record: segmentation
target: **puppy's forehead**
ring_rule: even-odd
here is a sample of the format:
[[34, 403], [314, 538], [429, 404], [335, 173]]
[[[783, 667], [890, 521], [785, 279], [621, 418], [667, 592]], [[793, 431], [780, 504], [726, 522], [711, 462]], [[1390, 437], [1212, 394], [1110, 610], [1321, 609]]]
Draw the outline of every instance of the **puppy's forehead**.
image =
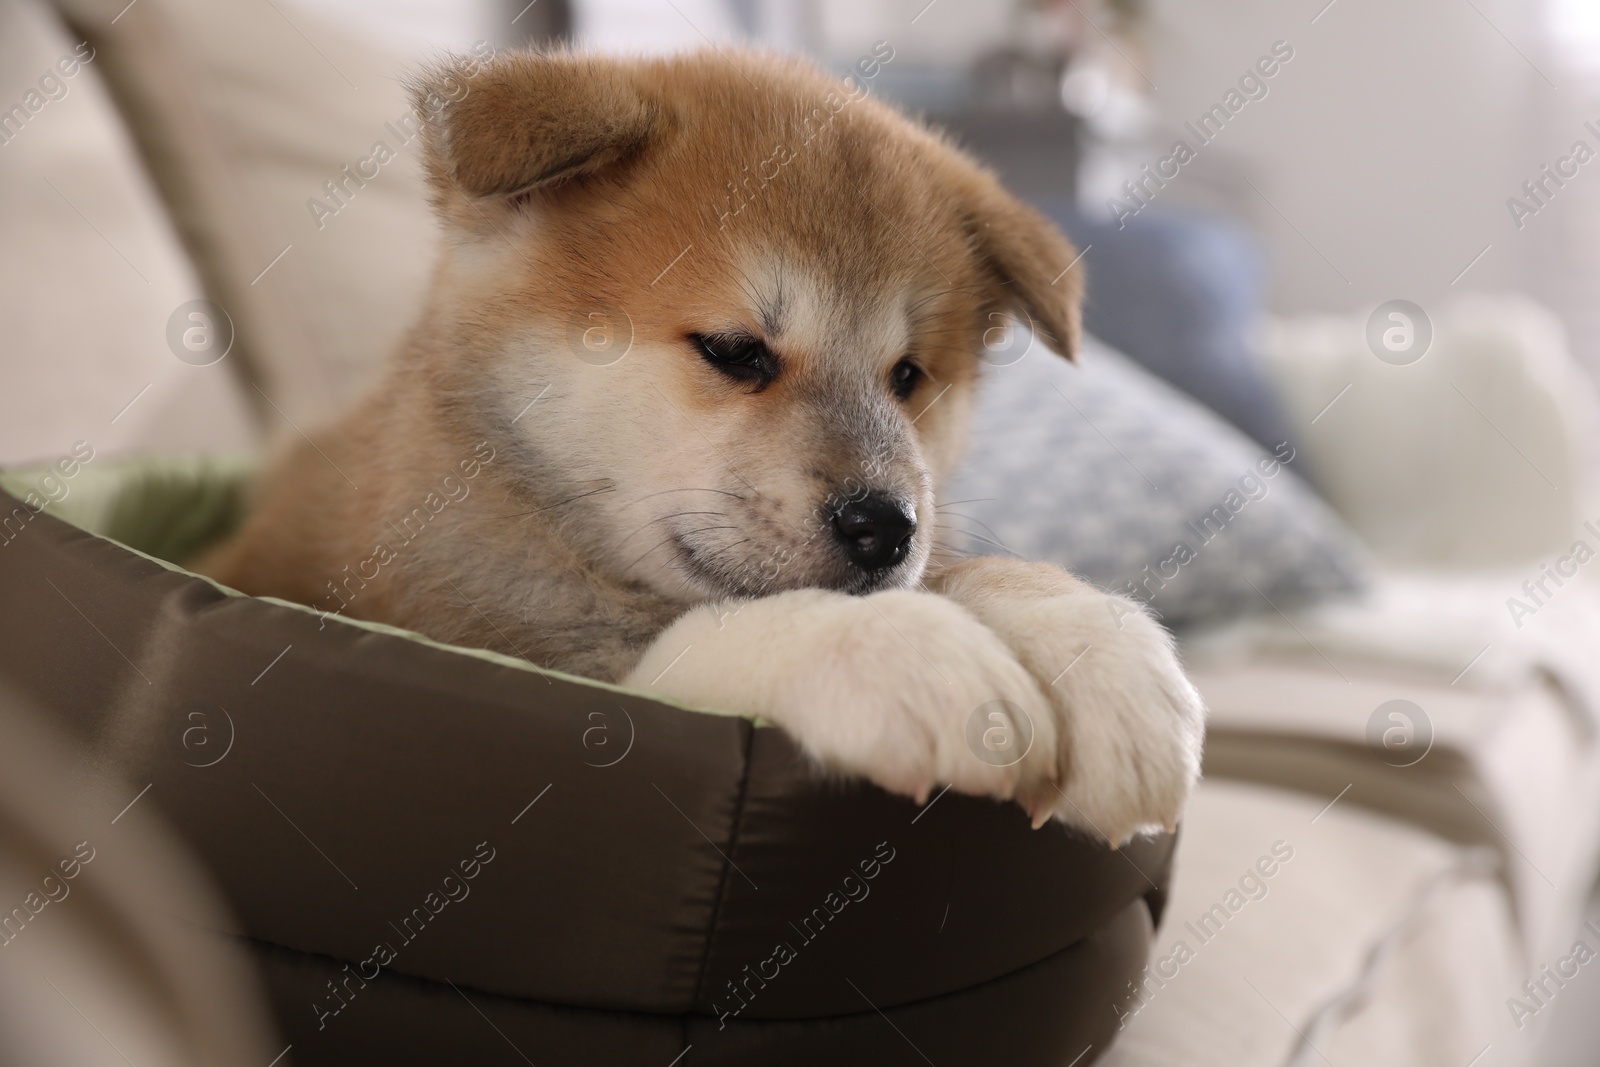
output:
[[872, 286], [862, 286], [856, 279], [835, 274], [826, 264], [800, 262], [790, 257], [769, 254], [748, 257], [743, 265], [743, 293], [762, 332], [779, 351], [834, 369], [872, 369], [883, 359], [903, 353], [912, 340], [911, 305], [917, 296], [907, 279], [889, 277]]
[[932, 274], [950, 283], [948, 260], [964, 260], [968, 251], [962, 200], [948, 168], [949, 153], [930, 136], [866, 95], [848, 96], [845, 84], [781, 62], [752, 73], [757, 92], [727, 63], [696, 63], [661, 87], [663, 106], [679, 116], [668, 141], [640, 175], [656, 188], [649, 207], [664, 215], [693, 212], [717, 231], [710, 237], [748, 255], [764, 237], [791, 259], [869, 289], [881, 283]]

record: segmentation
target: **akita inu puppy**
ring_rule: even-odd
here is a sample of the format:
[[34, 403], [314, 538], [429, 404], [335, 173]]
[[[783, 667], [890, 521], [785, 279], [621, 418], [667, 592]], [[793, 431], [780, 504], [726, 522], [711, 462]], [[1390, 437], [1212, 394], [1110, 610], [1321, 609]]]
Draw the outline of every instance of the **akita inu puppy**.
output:
[[1199, 769], [1204, 711], [1164, 632], [1137, 603], [1105, 594], [1053, 566], [996, 558], [935, 561], [935, 492], [961, 451], [984, 342], [1001, 312], [1028, 319], [1036, 336], [1070, 359], [1078, 343], [1081, 269], [1067, 240], [945, 140], [799, 61], [715, 51], [656, 60], [523, 53], [434, 70], [417, 89], [427, 102], [426, 167], [445, 242], [421, 316], [383, 384], [341, 422], [276, 465], [242, 531], [199, 566], [236, 589], [318, 605], [705, 706], [759, 715], [785, 728], [819, 764], [921, 799], [943, 782], [962, 792], [1016, 799], [1039, 823], [1052, 816], [1113, 841], [1176, 822]]

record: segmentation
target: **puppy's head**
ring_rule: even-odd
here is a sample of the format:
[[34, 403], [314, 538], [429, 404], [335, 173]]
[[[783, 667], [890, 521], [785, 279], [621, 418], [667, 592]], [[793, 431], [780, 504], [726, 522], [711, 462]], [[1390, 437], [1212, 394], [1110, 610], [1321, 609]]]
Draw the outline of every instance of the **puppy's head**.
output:
[[867, 98], [865, 84], [775, 57], [711, 52], [656, 61], [509, 53], [470, 70], [443, 68], [421, 85], [418, 98], [435, 106], [427, 141], [429, 179], [447, 239], [423, 333], [453, 411], [507, 446], [519, 478], [595, 563], [616, 576], [686, 600], [814, 586], [859, 592], [916, 583], [933, 547], [935, 485], [957, 459], [969, 414], [973, 381], [986, 347], [1012, 343], [1012, 317], [1069, 358], [1077, 348], [1079, 279], [1071, 246], [1039, 215], [1007, 195], [989, 174], [936, 137]]

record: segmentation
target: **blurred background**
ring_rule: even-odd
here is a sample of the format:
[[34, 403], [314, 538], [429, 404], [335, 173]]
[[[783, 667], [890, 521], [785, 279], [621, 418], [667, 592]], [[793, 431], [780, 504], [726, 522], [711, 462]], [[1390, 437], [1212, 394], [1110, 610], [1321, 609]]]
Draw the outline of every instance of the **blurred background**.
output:
[[1035, 0], [987, 3], [956, 0], [540, 0], [534, 4], [331, 1], [317, 9], [411, 51], [465, 47], [476, 39], [504, 45], [557, 36], [604, 50], [655, 52], [731, 41], [809, 54], [845, 72], [876, 40], [888, 41], [896, 55], [876, 84], [883, 96], [968, 133], [1016, 188], [1035, 196], [1074, 196], [1088, 215], [1111, 215], [1106, 203], [1142, 166], [1166, 155], [1185, 124], [1207, 110], [1277, 40], [1296, 51], [1289, 70], [1158, 197], [1164, 209], [1212, 212], [1245, 225], [1263, 241], [1271, 265], [1269, 306], [1279, 312], [1341, 312], [1402, 296], [1426, 307], [1461, 287], [1531, 293], [1559, 311], [1586, 366], [1600, 366], [1600, 312], [1595, 302], [1600, 182], [1573, 182], [1535, 223], [1517, 230], [1504, 202], [1585, 134], [1582, 124], [1600, 115], [1600, 8], [1587, 0], [1414, 0], [1395, 5], [1349, 0], [1190, 2], [1175, 0]]
[[[1584, 168], [1532, 215], [1515, 218], [1508, 204], [1533, 179], [1588, 134], [1583, 123], [1600, 115], [1600, 10], [1586, 0], [1413, 0], [1393, 6], [1354, 0], [1179, 2], [1175, 0], [933, 0], [463, 0], [335, 0], [299, 8], [290, 0], [275, 0], [268, 12], [308, 60], [303, 85], [328, 96], [364, 85], [318, 56], [296, 24], [297, 11], [397, 58], [560, 40], [612, 51], [672, 51], [733, 42], [806, 53], [844, 73], [879, 40], [894, 53], [872, 90], [947, 128], [999, 170], [1012, 188], [1060, 212], [1070, 205], [1089, 223], [1118, 217], [1116, 203], [1135, 207], [1123, 185], [1169, 156], [1176, 138], [1200, 145], [1187, 129], [1281, 41], [1295, 57], [1151, 201], [1150, 214], [1188, 214], [1227, 221], [1253, 237], [1265, 267], [1264, 308], [1279, 314], [1352, 313], [1398, 297], [1428, 308], [1466, 291], [1528, 294], [1557, 314], [1580, 363], [1600, 368], [1600, 308], [1590, 296], [1600, 278], [1600, 185]], [[7, 137], [0, 180], [19, 186], [0, 199], [0, 218], [13, 253], [0, 266], [0, 307], [19, 347], [46, 350], [90, 324], [27, 314], [29, 286], [52, 280], [69, 287], [93, 281], [54, 223], [74, 218], [84, 240], [105, 246], [84, 224], [108, 225], [87, 206], [128, 162], [127, 136], [114, 125], [91, 63], [91, 77], [66, 81], [67, 96], [49, 103], [50, 119]], [[119, 366], [128, 395], [153, 379], [153, 393], [106, 435], [109, 441], [172, 437], [174, 444], [241, 443], [227, 423], [253, 417], [207, 383], [172, 383], [170, 360], [151, 352], [148, 367]], [[28, 446], [55, 420], [62, 382], [6, 368], [10, 396], [41, 395], [0, 424], [0, 458], [15, 460], [57, 450]], [[40, 75], [29, 52], [47, 53], [51, 36], [38, 4], [8, 0], [2, 57], [7, 105], [20, 100]], [[161, 283], [172, 246], [154, 218], [113, 249], [99, 300]], [[163, 426], [164, 392], [207, 396], [223, 406], [210, 428]], [[59, 180], [54, 192], [10, 163], [97, 158], [100, 185], [81, 175]], [[183, 47], [190, 63], [235, 44], [193, 32]], [[63, 5], [69, 16], [115, 18], [114, 5], [78, 0]], [[404, 72], [389, 61], [371, 73], [392, 83]], [[287, 240], [253, 251], [264, 264]], [[371, 359], [335, 351], [328, 359]]]

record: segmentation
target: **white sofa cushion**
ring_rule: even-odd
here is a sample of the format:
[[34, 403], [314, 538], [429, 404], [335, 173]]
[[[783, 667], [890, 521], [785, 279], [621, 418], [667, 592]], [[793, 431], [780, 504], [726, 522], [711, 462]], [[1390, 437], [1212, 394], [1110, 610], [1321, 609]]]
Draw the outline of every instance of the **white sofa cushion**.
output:
[[[1190, 805], [1176, 857], [1177, 877], [1145, 980], [1117, 1042], [1100, 1062], [1105, 1067], [1257, 1067], [1298, 1063], [1359, 1063], [1369, 1067], [1464, 1067], [1489, 1043], [1506, 1041], [1506, 1021], [1487, 1010], [1519, 974], [1514, 928], [1497, 884], [1485, 870], [1482, 854], [1348, 805], [1253, 785], [1211, 780], [1203, 783]], [[1378, 995], [1399, 998], [1378, 1005]]]
[[1380, 559], [1397, 565], [1488, 566], [1538, 557], [1567, 547], [1585, 519], [1595, 518], [1597, 462], [1600, 457], [1600, 405], [1592, 378], [1569, 355], [1560, 323], [1550, 312], [1522, 297], [1467, 297], [1430, 309], [1434, 338], [1424, 357], [1406, 366], [1381, 361], [1366, 342], [1367, 314], [1270, 320], [1259, 345], [1317, 482], [1329, 501]]

